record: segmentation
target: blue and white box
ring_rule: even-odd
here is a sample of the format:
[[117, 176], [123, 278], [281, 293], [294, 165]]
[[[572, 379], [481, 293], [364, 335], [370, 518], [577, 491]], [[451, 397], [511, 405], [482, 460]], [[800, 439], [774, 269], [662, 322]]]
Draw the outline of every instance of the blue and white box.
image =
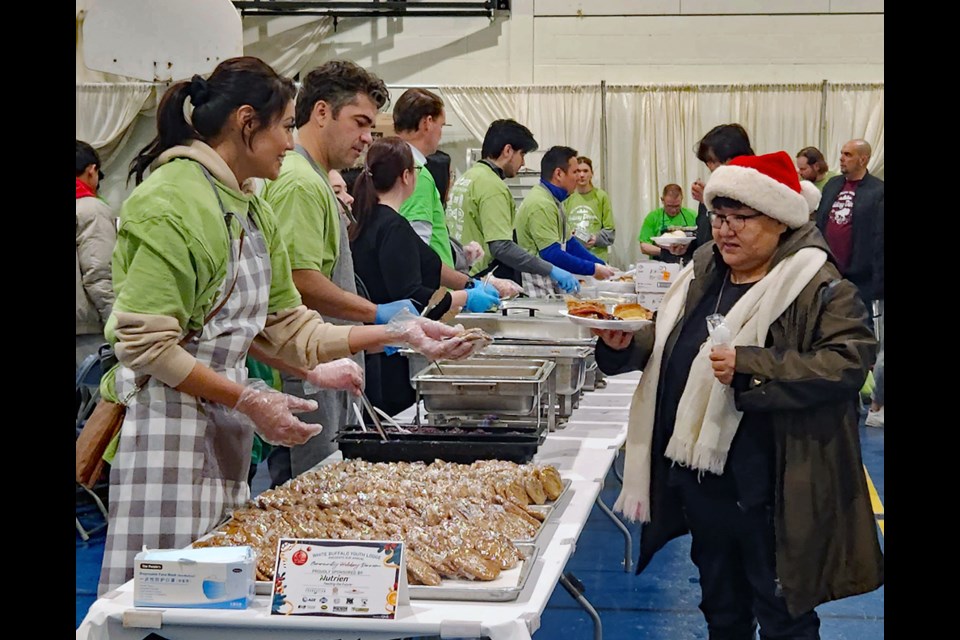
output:
[[255, 593], [256, 577], [256, 554], [250, 546], [211, 547], [170, 550], [144, 550], [136, 555], [134, 571], [134, 607], [169, 607], [235, 609], [245, 609], [252, 603]]

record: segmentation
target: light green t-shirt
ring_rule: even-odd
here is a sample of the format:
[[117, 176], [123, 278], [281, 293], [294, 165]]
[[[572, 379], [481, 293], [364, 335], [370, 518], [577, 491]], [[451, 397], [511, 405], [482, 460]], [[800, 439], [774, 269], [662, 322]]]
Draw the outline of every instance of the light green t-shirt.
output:
[[[579, 227], [592, 235], [598, 235], [602, 229], [614, 230], [615, 226], [612, 209], [608, 194], [601, 189], [595, 187], [585, 195], [574, 191], [563, 204], [567, 216], [568, 228], [572, 230]], [[588, 249], [596, 256], [607, 262], [609, 252], [609, 247], [594, 246]]]
[[493, 259], [488, 244], [492, 241], [513, 239], [514, 218], [516, 209], [513, 197], [504, 181], [486, 164], [478, 162], [465, 172], [452, 186], [446, 213], [449, 233], [463, 245], [476, 241], [484, 250], [484, 256], [471, 267], [470, 274], [474, 275], [486, 268]]
[[827, 181], [828, 181], [833, 177], [840, 175], [837, 171], [828, 171], [821, 180], [814, 182], [814, 185], [822, 192], [823, 189]]
[[560, 208], [554, 196], [542, 184], [537, 184], [527, 194], [517, 211], [516, 220], [517, 242], [519, 246], [532, 255], [539, 257], [539, 252], [554, 243], [565, 243], [567, 236], [565, 221], [561, 219]]
[[296, 151], [286, 153], [280, 174], [276, 180], [266, 182], [261, 196], [272, 206], [280, 225], [280, 230], [286, 244], [292, 269], [306, 269], [318, 271], [330, 278], [339, 255], [340, 223], [336, 197], [324, 170], [316, 171], [307, 159]]
[[[174, 159], [153, 171], [147, 179], [135, 188], [122, 207], [118, 234], [113, 256], [113, 283], [116, 296], [114, 311], [170, 316], [177, 319], [183, 331], [202, 328], [204, 318], [219, 301], [217, 294], [227, 275], [229, 248], [226, 224], [215, 194], [197, 162], [186, 159]], [[270, 206], [258, 196], [239, 193], [214, 179], [225, 209], [235, 214], [253, 217], [263, 234], [269, 254], [272, 271], [268, 314], [301, 305], [301, 298], [293, 283], [286, 249]], [[105, 331], [107, 339], [115, 344], [114, 321], [112, 316]], [[240, 237], [241, 225], [231, 217], [231, 229], [234, 238]]]
[[667, 227], [678, 226], [687, 226], [691, 227], [696, 226], [697, 212], [683, 207], [681, 207], [680, 211], [676, 216], [672, 217], [666, 214], [665, 210], [661, 207], [648, 213], [645, 217], [639, 234], [637, 240], [641, 243], [653, 244], [652, 238], [658, 236], [667, 231]]
[[425, 221], [431, 223], [432, 229], [429, 246], [439, 255], [443, 263], [453, 268], [454, 263], [446, 221], [446, 217], [437, 187], [431, 172], [423, 165], [417, 164], [417, 177], [414, 191], [408, 199], [403, 203], [399, 212], [404, 218], [411, 222], [418, 221]]

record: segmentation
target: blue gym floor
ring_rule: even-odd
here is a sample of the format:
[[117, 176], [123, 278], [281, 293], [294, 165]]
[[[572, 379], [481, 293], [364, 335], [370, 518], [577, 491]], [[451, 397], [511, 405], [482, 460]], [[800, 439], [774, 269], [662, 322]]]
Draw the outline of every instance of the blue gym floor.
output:
[[[689, 558], [690, 536], [675, 539], [665, 547], [639, 577], [623, 570], [624, 536], [606, 516], [595, 507], [577, 543], [577, 548], [566, 569], [583, 583], [586, 597], [601, 616], [604, 640], [660, 640], [676, 638], [707, 638], [706, 627], [698, 607], [699, 595], [696, 569]], [[827, 604], [817, 608], [822, 621], [821, 635], [824, 640], [878, 640], [884, 638], [884, 596], [882, 588], [875, 592]], [[563, 638], [570, 640], [593, 638], [593, 622], [587, 612], [559, 585], [553, 592], [534, 638]], [[104, 545], [104, 534], [102, 530], [85, 543], [77, 534], [76, 555], [76, 623], [78, 627], [94, 600]], [[884, 430], [861, 427], [863, 458], [869, 478], [876, 490], [874, 509], [882, 528], [884, 485]], [[607, 505], [612, 505], [619, 491], [618, 479], [610, 472], [601, 497]], [[96, 510], [80, 515], [82, 523], [91, 527], [101, 520]], [[634, 539], [633, 558], [638, 552], [639, 526], [628, 525]], [[254, 491], [266, 488], [265, 474], [260, 472], [254, 482]]]

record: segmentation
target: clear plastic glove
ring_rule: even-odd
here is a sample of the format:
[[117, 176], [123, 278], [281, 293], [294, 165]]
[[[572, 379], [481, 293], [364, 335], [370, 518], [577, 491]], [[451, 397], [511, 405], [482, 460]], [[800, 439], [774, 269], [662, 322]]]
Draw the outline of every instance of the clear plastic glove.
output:
[[498, 292], [501, 299], [508, 299], [518, 296], [522, 291], [522, 287], [511, 279], [503, 279], [491, 276], [487, 279], [487, 284], [495, 288]]
[[364, 370], [353, 360], [349, 358], [342, 358], [328, 363], [320, 364], [309, 372], [306, 381], [315, 387], [321, 389], [333, 389], [350, 391], [353, 395], [358, 397], [362, 394], [364, 387]]
[[460, 337], [464, 330], [462, 325], [451, 326], [414, 315], [404, 310], [397, 314], [385, 327], [392, 346], [407, 346], [433, 360], [447, 359], [455, 360], [467, 357], [474, 351], [475, 344]]
[[264, 385], [260, 387], [251, 385], [245, 388], [233, 409], [249, 417], [253, 422], [257, 431], [263, 440], [273, 445], [290, 446], [302, 444], [322, 431], [322, 425], [304, 423], [292, 414], [315, 410], [319, 407], [315, 401], [303, 399], [276, 391]]
[[612, 268], [606, 265], [596, 264], [595, 267], [594, 277], [598, 280], [605, 280], [614, 277], [616, 271]]
[[375, 324], [382, 325], [388, 323], [392, 317], [402, 309], [407, 309], [416, 316], [418, 313], [417, 308], [410, 299], [407, 299], [395, 301], [390, 303], [380, 304], [376, 306]]
[[471, 266], [485, 255], [483, 248], [475, 241], [472, 241], [463, 246], [464, 254], [469, 266]]
[[478, 283], [477, 286], [466, 290], [467, 297], [465, 305], [466, 310], [473, 313], [480, 313], [489, 310], [490, 308], [499, 304], [500, 298], [499, 294], [495, 288], [489, 285], [483, 285]]
[[580, 286], [576, 278], [569, 272], [558, 267], [554, 266], [550, 272], [549, 277], [556, 282], [559, 287], [566, 293], [575, 293], [579, 292]]

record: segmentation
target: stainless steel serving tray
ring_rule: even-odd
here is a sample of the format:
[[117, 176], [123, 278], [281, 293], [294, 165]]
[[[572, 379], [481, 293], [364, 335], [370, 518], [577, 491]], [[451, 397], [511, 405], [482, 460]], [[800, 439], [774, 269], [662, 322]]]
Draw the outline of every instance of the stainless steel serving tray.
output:
[[561, 316], [536, 316], [522, 315], [519, 311], [506, 316], [494, 313], [464, 314], [457, 315], [455, 322], [462, 324], [466, 328], [480, 328], [490, 335], [497, 341], [505, 340], [539, 344], [558, 344], [592, 345], [595, 339], [588, 327], [573, 323]]
[[529, 511], [534, 511], [543, 515], [543, 519], [540, 523], [535, 534], [530, 538], [520, 538], [511, 541], [517, 544], [532, 544], [536, 543], [545, 527], [551, 519], [554, 509], [554, 502], [549, 502], [542, 505], [531, 504], [526, 507]]
[[549, 359], [557, 363], [554, 375], [556, 379], [556, 395], [569, 395], [574, 394], [581, 390], [585, 380], [587, 364], [587, 360], [594, 352], [593, 346], [561, 345], [501, 344], [495, 343], [485, 348], [477, 355], [502, 358], [538, 358]]
[[409, 585], [409, 595], [412, 600], [447, 600], [497, 602], [516, 600], [524, 588], [525, 584], [538, 556], [539, 550], [538, 546], [533, 544], [515, 544], [524, 558], [516, 579], [516, 583], [506, 586], [501, 584], [503, 576], [493, 583], [480, 581], [454, 580], [444, 579], [439, 586]]
[[549, 500], [541, 505], [531, 504], [527, 506], [527, 509], [544, 514], [544, 518], [533, 537], [529, 539], [517, 539], [512, 541], [516, 544], [536, 543], [545, 527], [551, 520], [555, 509], [555, 505], [561, 501], [572, 483], [571, 479], [562, 479], [562, 488], [561, 492], [555, 500]]
[[[424, 600], [451, 600], [499, 602], [516, 600], [523, 589], [539, 553], [539, 548], [536, 544], [516, 541], [515, 545], [524, 559], [517, 576], [517, 582], [508, 586], [493, 586], [488, 582], [444, 579], [439, 586], [409, 585], [409, 595], [411, 599]], [[255, 586], [256, 595], [272, 595], [273, 581], [256, 581]]]
[[441, 365], [432, 363], [415, 375], [412, 382], [427, 411], [442, 413], [473, 413], [480, 412], [501, 415], [530, 415], [539, 410], [541, 396], [547, 391], [547, 382], [556, 367], [555, 361], [539, 359], [495, 359], [473, 358], [466, 361], [447, 362]]

